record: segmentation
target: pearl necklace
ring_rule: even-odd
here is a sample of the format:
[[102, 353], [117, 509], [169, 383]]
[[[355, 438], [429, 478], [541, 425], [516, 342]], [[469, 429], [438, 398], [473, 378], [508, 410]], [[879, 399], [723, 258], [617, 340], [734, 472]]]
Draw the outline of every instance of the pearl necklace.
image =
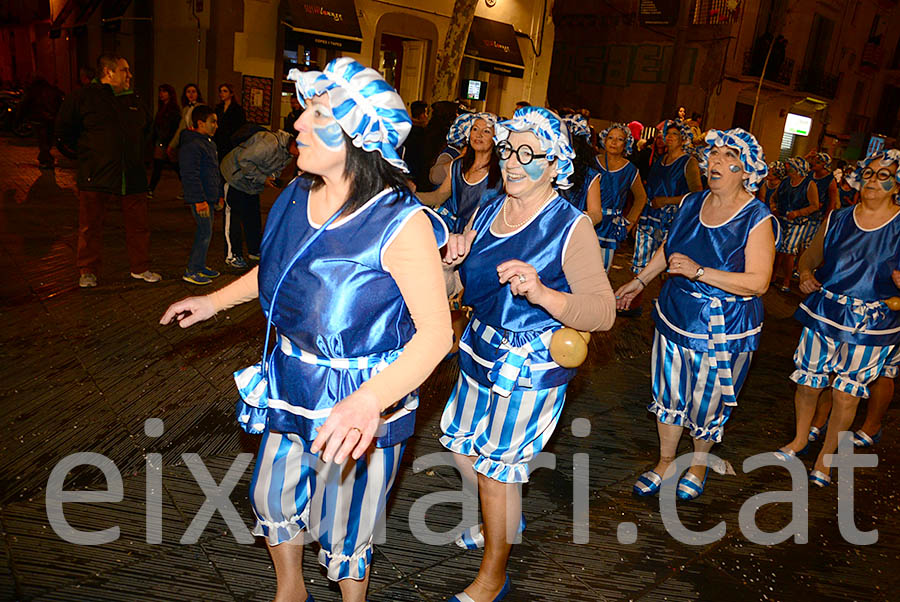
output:
[[544, 203], [541, 203], [536, 210], [531, 213], [526, 219], [520, 222], [515, 224], [511, 224], [508, 219], [507, 215], [508, 211], [509, 201], [508, 199], [504, 204], [503, 209], [502, 216], [505, 226], [511, 230], [515, 230], [522, 226], [532, 219], [540, 210], [543, 207]]

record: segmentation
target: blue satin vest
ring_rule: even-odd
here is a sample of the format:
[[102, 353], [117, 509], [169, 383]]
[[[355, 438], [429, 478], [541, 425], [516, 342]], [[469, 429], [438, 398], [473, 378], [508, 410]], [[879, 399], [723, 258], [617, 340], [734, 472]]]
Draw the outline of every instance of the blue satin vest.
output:
[[809, 179], [816, 187], [819, 201], [819, 209], [814, 213], [810, 217], [819, 221], [823, 219], [830, 201], [828, 192], [830, 185], [834, 180], [834, 176], [830, 173], [823, 177], [824, 178], [817, 179], [810, 174]]
[[[377, 356], [391, 362], [416, 331], [398, 286], [382, 265], [383, 253], [411, 216], [418, 211], [426, 211], [431, 219], [438, 245], [445, 244], [447, 235], [442, 222], [407, 190], [381, 192], [349, 216], [338, 218], [293, 265], [280, 288], [272, 319], [278, 333], [286, 337], [299, 349], [330, 358], [353, 358]], [[279, 196], [268, 216], [262, 243], [259, 270], [259, 299], [267, 316], [274, 287], [295, 252], [316, 230], [308, 218], [309, 180], [297, 177]], [[329, 409], [374, 375], [371, 370], [338, 370], [306, 363], [285, 354], [276, 343], [271, 366], [270, 396], [309, 410]], [[268, 429], [296, 434], [311, 441], [326, 418], [312, 420], [287, 411], [269, 408]], [[385, 444], [395, 443], [411, 435], [415, 412], [392, 425], [394, 432]]]
[[471, 184], [466, 181], [463, 173], [461, 160], [454, 160], [451, 166], [450, 174], [451, 180], [451, 195], [444, 204], [438, 209], [438, 213], [445, 222], [451, 233], [462, 233], [469, 220], [479, 207], [482, 200], [502, 190], [502, 179], [493, 187], [488, 186], [489, 175], [485, 175], [478, 183]]
[[628, 193], [634, 181], [639, 175], [638, 168], [629, 161], [620, 169], [612, 171], [607, 170], [602, 161], [596, 158], [596, 166], [600, 173], [601, 198], [603, 209], [603, 220], [594, 227], [601, 247], [614, 248], [624, 239], [626, 234], [624, 230], [615, 218], [622, 216], [627, 199]]
[[822, 284], [824, 290], [814, 292], [803, 301], [795, 314], [796, 318], [806, 326], [836, 340], [867, 345], [890, 345], [900, 343], [900, 312], [890, 310], [880, 301], [900, 294], [891, 277], [892, 271], [900, 268], [900, 213], [879, 229], [870, 232], [860, 229], [854, 217], [856, 207], [835, 210], [827, 219], [823, 263], [815, 272], [816, 280]]
[[852, 206], [857, 191], [852, 188], [849, 190], [845, 190], [838, 184], [838, 190], [840, 205], [841, 208], [848, 207]]
[[[703, 267], [732, 272], [743, 272], [745, 268], [745, 249], [748, 237], [754, 227], [769, 227], [760, 223], [771, 219], [777, 242], [778, 226], [767, 206], [760, 199], [753, 198], [728, 221], [718, 227], [708, 227], [700, 221], [700, 211], [710, 191], [701, 191], [686, 196], [671, 225], [665, 245], [666, 258], [676, 252], [686, 255]], [[709, 346], [709, 322], [711, 297], [727, 300], [735, 295], [701, 282], [691, 282], [687, 277], [675, 276], [667, 279], [656, 302], [653, 314], [656, 327], [663, 336], [681, 346], [700, 351], [707, 351]], [[749, 299], [723, 303], [728, 350], [733, 353], [757, 350], [763, 318], [763, 302], [758, 296]]]
[[[597, 178], [600, 177], [600, 171], [596, 168], [596, 164], [591, 165], [589, 164], [586, 169], [584, 177], [580, 187], [573, 186], [566, 190], [559, 190], [559, 194], [565, 198], [580, 211], [584, 212], [587, 210], [586, 203], [586, 198], [590, 187]], [[602, 193], [602, 177], [601, 179], [601, 195]]]
[[807, 190], [811, 180], [807, 177], [802, 180], [800, 184], [795, 187], [791, 185], [790, 178], [785, 178], [781, 183], [778, 188], [776, 204], [780, 216], [783, 217], [789, 212], [803, 209], [809, 206], [809, 202], [807, 198]]
[[[586, 217], [561, 196], [555, 196], [526, 224], [513, 233], [499, 236], [490, 231], [506, 200], [506, 194], [499, 194], [485, 201], [475, 218], [473, 229], [477, 232], [468, 258], [461, 264], [459, 272], [464, 288], [463, 303], [474, 308], [474, 317], [502, 333], [511, 346], [520, 347], [547, 331], [559, 329], [563, 325], [540, 306], [531, 305], [524, 297], [512, 295], [508, 284], [500, 284], [497, 275], [497, 265], [515, 258], [535, 267], [544, 286], [562, 292], [571, 292], [562, 267], [565, 246], [577, 221]], [[532, 389], [545, 389], [569, 382], [575, 374], [575, 369], [566, 369], [554, 364], [552, 368], [535, 373], [532, 384]], [[479, 357], [493, 364], [503, 355], [503, 350], [492, 346], [473, 333], [470, 325], [463, 334], [460, 344], [470, 346]], [[484, 386], [490, 387], [489, 369], [462, 351], [459, 355], [459, 363], [462, 370]], [[528, 358], [535, 364], [552, 363], [548, 350], [543, 350]]]
[[647, 180], [647, 193], [648, 201], [643, 210], [640, 220], [642, 222], [664, 230], [668, 228], [678, 208], [676, 205], [670, 205], [660, 208], [653, 208], [649, 200], [658, 197], [684, 196], [690, 192], [685, 172], [690, 155], [684, 154], [667, 165], [663, 163], [666, 156], [661, 157], [651, 165]]
[[442, 154], [446, 154], [453, 160], [457, 159], [461, 155], [461, 151], [455, 147], [448, 145], [439, 153], [439, 157]]
[[768, 205], [770, 204], [772, 197], [775, 193], [777, 191], [778, 187], [773, 188], [769, 188], [765, 181], [760, 184], [764, 191], [764, 202]]

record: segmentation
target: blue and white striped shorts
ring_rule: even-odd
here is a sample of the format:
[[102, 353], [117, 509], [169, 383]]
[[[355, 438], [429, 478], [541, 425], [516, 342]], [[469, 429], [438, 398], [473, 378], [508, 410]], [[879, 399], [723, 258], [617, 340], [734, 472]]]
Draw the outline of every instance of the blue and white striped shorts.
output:
[[250, 500], [257, 520], [253, 535], [266, 537], [270, 546], [289, 542], [304, 531], [320, 543], [319, 562], [326, 568], [328, 579], [335, 581], [350, 578], [359, 580], [364, 578], [372, 557], [372, 544], [376, 528], [383, 526], [386, 505], [394, 482], [406, 442], [383, 448], [373, 447], [357, 461], [349, 459], [341, 465], [321, 462], [318, 455], [307, 453], [308, 443], [296, 434], [266, 431], [262, 439], [250, 488]]
[[896, 378], [900, 372], [900, 345], [897, 345], [892, 356], [887, 361], [883, 371], [882, 376], [889, 378]]
[[652, 258], [657, 249], [663, 244], [666, 238], [667, 232], [653, 224], [659, 223], [642, 220], [638, 225], [635, 234], [635, 245], [633, 259], [632, 272], [638, 274], [643, 270]]
[[529, 480], [529, 462], [543, 449], [556, 427], [564, 405], [566, 384], [547, 389], [531, 390], [513, 390], [509, 397], [503, 397], [461, 372], [442, 415], [441, 427], [444, 434], [440, 439], [441, 444], [455, 453], [477, 457], [473, 469], [494, 480], [506, 483], [523, 483]]
[[[692, 438], [721, 443], [723, 428], [729, 418], [734, 406], [726, 405], [723, 401], [717, 370], [711, 370], [708, 353], [683, 347], [669, 340], [655, 329], [652, 356], [651, 373], [653, 400], [648, 406], [648, 410], [656, 415], [659, 422], [688, 428]], [[731, 354], [731, 365], [734, 393], [738, 396], [748, 373], [753, 353], [749, 351]]]
[[785, 220], [782, 224], [783, 237], [778, 248], [778, 252], [792, 255], [799, 255], [803, 250], [809, 239], [809, 230], [814, 228], [814, 224], [806, 220], [789, 222]]
[[900, 361], [899, 357], [894, 364], [894, 369], [890, 371], [890, 360], [896, 356], [897, 345], [880, 346], [856, 344], [834, 340], [804, 326], [798, 346], [794, 354], [795, 371], [790, 375], [790, 379], [799, 385], [820, 389], [829, 386], [829, 378], [832, 373], [837, 375], [831, 383], [832, 388], [857, 397], [869, 398], [868, 385], [883, 373], [887, 376], [889, 371], [896, 375], [896, 366]]

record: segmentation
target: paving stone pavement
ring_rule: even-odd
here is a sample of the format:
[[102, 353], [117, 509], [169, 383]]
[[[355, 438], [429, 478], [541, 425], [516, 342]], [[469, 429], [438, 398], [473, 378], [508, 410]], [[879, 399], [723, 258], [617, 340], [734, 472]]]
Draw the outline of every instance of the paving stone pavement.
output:
[[[104, 264], [97, 289], [78, 289], [74, 257], [78, 214], [73, 163], [62, 159], [56, 171], [39, 171], [32, 142], [0, 137], [0, 430], [0, 526], [0, 600], [271, 600], [275, 590], [274, 571], [262, 544], [239, 544], [222, 515], [216, 512], [195, 543], [179, 543], [206, 498], [182, 455], [198, 454], [218, 483], [241, 454], [254, 453], [259, 439], [242, 434], [233, 421], [234, 388], [230, 373], [257, 360], [265, 325], [257, 305], [250, 302], [186, 331], [156, 323], [168, 303], [199, 291], [180, 279], [193, 237], [193, 223], [180, 200], [175, 175], [167, 172], [151, 204], [152, 265], [165, 279], [152, 285], [129, 278], [120, 210], [110, 206], [106, 219]], [[898, 522], [898, 409], [889, 412], [877, 467], [855, 470], [855, 521], [860, 530], [878, 529], [878, 542], [854, 547], [842, 539], [837, 522], [838, 488], [810, 491], [800, 518], [808, 527], [808, 544], [789, 540], [772, 547], [752, 542], [738, 527], [740, 508], [756, 494], [790, 489], [791, 481], [783, 467], [764, 467], [745, 474], [742, 460], [785, 443], [792, 431], [791, 355], [800, 329], [790, 316], [800, 297], [769, 292], [763, 342], [722, 445], [713, 450], [734, 467], [736, 476], [710, 476], [707, 493], [695, 502], [677, 506], [685, 528], [704, 531], [724, 521], [725, 535], [713, 543], [680, 543], [660, 520], [659, 501], [631, 497], [633, 479], [655, 462], [657, 441], [653, 418], [644, 410], [649, 397], [650, 317], [619, 321], [610, 333], [592, 338], [590, 357], [571, 386], [560, 427], [547, 449], [556, 458], [556, 469], [538, 469], [525, 490], [526, 532], [510, 558], [511, 601], [626, 600], [899, 600], [900, 526]], [[477, 570], [481, 552], [421, 543], [409, 526], [410, 509], [427, 494], [460, 489], [457, 473], [447, 465], [415, 470], [414, 461], [442, 449], [437, 441], [441, 409], [457, 373], [455, 361], [448, 360], [424, 384], [416, 434], [409, 442], [382, 539], [375, 548], [369, 599], [392, 601], [444, 600], [464, 587]], [[66, 504], [64, 515], [73, 529], [119, 528], [114, 542], [87, 547], [68, 543], [49, 525], [45, 497], [48, 478], [60, 459], [80, 451], [108, 456], [122, 476], [124, 497], [116, 502]], [[151, 454], [162, 454], [162, 490], [150, 494], [162, 510], [161, 543], [147, 543], [146, 465], [158, 463]], [[756, 522], [763, 531], [776, 532], [791, 522], [791, 506], [760, 501]], [[305, 575], [317, 600], [338, 600], [311, 551], [304, 556]], [[438, 533], [452, 530], [460, 520], [460, 506], [443, 502], [426, 513], [427, 528]], [[104, 477], [97, 469], [81, 466], [67, 474], [66, 489], [105, 489]], [[229, 496], [247, 528], [253, 527], [247, 495], [251, 471], [248, 467]], [[216, 287], [238, 276], [224, 268], [220, 218], [209, 254], [209, 265], [224, 272]], [[573, 544], [576, 498], [589, 505], [589, 541]], [[617, 257], [611, 277], [615, 285], [628, 278], [625, 257]], [[587, 490], [575, 492], [575, 462], [590, 475]], [[145, 433], [144, 420], [162, 418], [164, 433]], [[590, 434], [586, 434], [571, 426], [578, 417], [589, 420]], [[275, 197], [268, 191], [263, 199], [264, 212]], [[629, 528], [637, 532], [633, 543], [626, 542]]]

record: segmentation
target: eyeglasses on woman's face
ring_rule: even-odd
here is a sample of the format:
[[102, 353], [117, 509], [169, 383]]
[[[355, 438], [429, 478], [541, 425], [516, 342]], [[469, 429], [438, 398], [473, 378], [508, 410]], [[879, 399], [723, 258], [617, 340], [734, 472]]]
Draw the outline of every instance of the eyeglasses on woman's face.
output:
[[520, 165], [526, 165], [531, 163], [534, 159], [545, 158], [547, 153], [536, 154], [531, 146], [524, 144], [514, 149], [508, 141], [501, 141], [496, 147], [500, 160], [508, 160], [514, 152]]
[[874, 175], [877, 180], [882, 182], [887, 181], [895, 175], [888, 169], [884, 168], [878, 169], [877, 171], [870, 168], [865, 168], [862, 172], [862, 178], [865, 180], [870, 180]]

